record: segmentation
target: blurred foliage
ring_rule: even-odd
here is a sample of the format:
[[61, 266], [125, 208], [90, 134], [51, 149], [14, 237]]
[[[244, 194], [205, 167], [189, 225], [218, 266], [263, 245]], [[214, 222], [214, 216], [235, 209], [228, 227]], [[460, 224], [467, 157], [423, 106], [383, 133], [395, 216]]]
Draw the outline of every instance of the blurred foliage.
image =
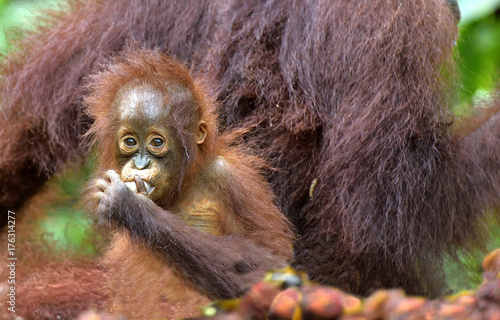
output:
[[10, 48], [7, 42], [7, 39], [16, 38], [16, 32], [21, 28], [24, 30], [31, 30], [35, 25], [34, 23], [37, 17], [43, 16], [43, 11], [47, 9], [53, 9], [57, 7], [57, 4], [61, 2], [60, 0], [43, 0], [39, 1], [33, 0], [0, 0], [0, 54], [6, 54]]
[[[457, 49], [459, 57], [459, 68], [462, 86], [459, 91], [460, 103], [453, 110], [460, 116], [469, 114], [473, 102], [480, 106], [483, 101], [487, 101], [490, 97], [500, 86], [500, 0], [458, 0], [461, 10], [462, 18], [459, 25], [460, 37], [457, 42]], [[457, 252], [458, 260], [451, 257], [445, 257], [445, 269], [450, 289], [454, 292], [476, 288], [481, 282], [481, 275], [482, 269], [481, 262], [484, 256], [484, 252], [480, 250], [471, 253]], [[491, 240], [486, 249], [490, 251], [496, 248], [500, 248], [500, 226], [492, 219], [490, 226]]]
[[493, 12], [500, 7], [500, 0], [458, 0], [459, 5], [461, 12], [461, 24], [466, 24], [471, 22], [480, 20], [486, 16], [490, 15]]
[[[459, 57], [459, 65], [463, 86], [458, 90], [461, 102], [454, 110], [458, 115], [467, 114], [472, 101], [486, 99], [493, 91], [499, 82], [500, 58], [500, 0], [459, 0], [462, 16], [460, 26], [460, 37], [457, 41], [457, 49]], [[93, 238], [91, 219], [77, 207], [84, 180], [89, 176], [92, 169], [92, 160], [82, 170], [65, 175], [59, 178], [59, 184], [63, 194], [64, 203], [59, 203], [48, 210], [47, 217], [39, 222], [40, 226], [45, 230], [47, 241], [56, 243], [56, 248], [63, 250], [75, 250], [84, 253], [95, 253], [95, 248], [89, 238]], [[33, 27], [34, 18], [41, 15], [40, 11], [47, 8], [54, 8], [59, 0], [45, 0], [41, 1], [25, 0], [0, 0], [0, 54], [6, 54], [9, 49], [6, 39], [6, 34], [11, 38], [16, 36], [15, 29], [21, 27], [28, 30]], [[458, 253], [459, 263], [453, 262], [453, 259], [446, 258], [446, 269], [448, 280], [453, 291], [457, 292], [461, 290], [476, 287], [480, 282], [481, 267], [480, 262], [484, 253], [479, 251], [475, 254]], [[492, 223], [492, 241], [487, 249], [500, 248], [500, 228], [496, 223]]]
[[[500, 0], [489, 0], [483, 1], [463, 0], [459, 2], [462, 12], [462, 19], [459, 25], [460, 31], [460, 38], [457, 42], [457, 48], [459, 55], [459, 65], [463, 87], [460, 91], [461, 104], [455, 111], [460, 114], [466, 112], [472, 101], [477, 100], [487, 99], [488, 95], [497, 87], [500, 79]], [[469, 11], [463, 10], [470, 7]]]
[[102, 235], [93, 232], [94, 228], [92, 218], [79, 207], [80, 199], [83, 187], [90, 177], [94, 167], [94, 159], [89, 159], [83, 166], [75, 169], [69, 170], [61, 176], [54, 178], [59, 188], [60, 195], [54, 203], [49, 203], [46, 214], [37, 223], [42, 233], [42, 239], [54, 249], [66, 251], [72, 254], [82, 255], [97, 254], [96, 242], [96, 238]]
[[461, 252], [457, 252], [457, 257], [445, 257], [445, 271], [450, 289], [451, 293], [457, 293], [466, 290], [475, 290], [481, 284], [483, 268], [481, 264], [486, 252], [490, 252], [496, 249], [500, 248], [500, 226], [492, 219], [490, 226], [490, 233], [491, 239], [484, 250], [478, 249], [469, 253]]

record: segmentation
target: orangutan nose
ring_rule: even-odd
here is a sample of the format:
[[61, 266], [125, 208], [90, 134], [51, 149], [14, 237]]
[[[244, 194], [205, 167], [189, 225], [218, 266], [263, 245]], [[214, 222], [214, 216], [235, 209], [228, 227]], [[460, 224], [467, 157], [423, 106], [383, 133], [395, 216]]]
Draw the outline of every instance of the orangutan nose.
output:
[[151, 161], [148, 156], [137, 155], [134, 159], [134, 167], [137, 169], [141, 170], [146, 169], [150, 166], [151, 162]]

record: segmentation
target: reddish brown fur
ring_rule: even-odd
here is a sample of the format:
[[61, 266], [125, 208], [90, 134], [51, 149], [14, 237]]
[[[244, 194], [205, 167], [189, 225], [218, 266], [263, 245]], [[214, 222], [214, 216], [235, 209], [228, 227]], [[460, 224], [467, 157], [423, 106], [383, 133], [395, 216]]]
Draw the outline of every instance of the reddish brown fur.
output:
[[[69, 14], [57, 16], [53, 24], [23, 41], [19, 51], [6, 60], [2, 68], [2, 103], [5, 115], [0, 121], [1, 172], [2, 208], [12, 208], [32, 194], [44, 179], [71, 157], [78, 154], [78, 135], [86, 130], [86, 120], [80, 109], [82, 92], [81, 81], [107, 54], [121, 51], [130, 37], [147, 47], [158, 47], [189, 63], [209, 78], [222, 104], [222, 118], [227, 126], [254, 127], [245, 140], [277, 168], [270, 178], [282, 208], [301, 234], [295, 249], [295, 264], [321, 282], [337, 285], [352, 292], [365, 294], [378, 287], [403, 287], [410, 293], [438, 294], [445, 288], [441, 269], [443, 253], [462, 247], [482, 246], [485, 240], [483, 220], [487, 208], [498, 203], [500, 150], [497, 116], [474, 124], [468, 136], [452, 135], [449, 128], [452, 118], [450, 107], [454, 102], [453, 68], [452, 47], [457, 35], [454, 16], [443, 0], [275, 1], [136, 1], [93, 1], [73, 4]], [[318, 182], [311, 199], [308, 191], [315, 178]]]
[[[43, 257], [31, 250], [38, 250], [42, 252], [40, 247], [31, 248], [21, 245], [17, 247], [18, 252], [22, 252], [21, 258], [16, 261], [16, 284], [8, 284], [9, 270], [6, 264], [0, 268], [0, 275], [2, 276], [1, 293], [7, 297], [11, 286], [15, 286], [15, 314], [7, 309], [12, 306], [5, 300], [1, 302], [0, 319], [17, 319], [22, 316], [24, 319], [37, 320], [52, 319], [58, 317], [58, 319], [74, 319], [81, 313], [92, 308], [102, 308], [106, 298], [105, 277], [102, 267], [97, 265], [95, 259], [84, 259], [60, 260], [58, 256], [51, 255], [47, 258], [47, 252]], [[7, 243], [0, 243], [7, 248]], [[38, 266], [30, 265], [35, 262]]]
[[52, 319], [58, 317], [57, 319], [75, 319], [79, 314], [92, 308], [102, 307], [102, 302], [106, 300], [104, 276], [102, 268], [96, 265], [95, 261], [78, 260], [72, 261], [67, 260], [63, 262], [47, 263], [41, 267], [29, 269], [29, 273], [25, 272], [16, 274], [19, 283], [16, 287], [16, 314], [7, 311], [8, 304], [4, 304], [0, 315], [3, 319], [9, 319], [13, 316], [21, 317], [32, 320]]
[[[126, 56], [114, 58], [110, 67], [92, 76], [89, 80], [88, 88], [91, 92], [86, 98], [87, 111], [92, 119], [96, 120], [87, 135], [95, 137], [94, 144], [99, 146], [101, 168], [117, 168], [116, 157], [117, 150], [116, 145], [117, 112], [115, 103], [120, 89], [132, 83], [134, 85], [147, 84], [162, 92], [166, 92], [172, 82], [183, 85], [192, 93], [197, 106], [196, 115], [199, 119], [204, 119], [208, 126], [206, 142], [200, 146], [200, 159], [193, 156], [188, 159], [192, 161], [201, 161], [202, 163], [194, 164], [188, 161], [185, 165], [194, 168], [204, 166], [204, 160], [214, 154], [214, 140], [217, 130], [217, 126], [213, 100], [204, 94], [201, 83], [196, 83], [185, 68], [179, 70], [179, 63], [158, 53], [153, 53], [133, 48]], [[176, 110], [170, 119], [175, 119], [169, 125], [175, 128], [188, 154], [194, 154], [194, 150], [191, 150], [188, 142], [191, 132], [186, 124], [193, 116], [193, 112], [187, 104], [182, 109]], [[180, 177], [183, 181], [193, 177]], [[134, 52], [135, 56], [131, 56], [130, 52]]]
[[[230, 199], [231, 194], [246, 190], [252, 195], [252, 201], [247, 201], [239, 207], [234, 209], [243, 219], [235, 224], [254, 233], [251, 238], [266, 246], [271, 245], [264, 240], [268, 237], [266, 229], [273, 229], [275, 253], [284, 257], [289, 257], [288, 245], [290, 238], [285, 219], [276, 220], [280, 215], [272, 204], [272, 192], [262, 177], [262, 169], [267, 166], [263, 160], [250, 154], [236, 145], [240, 132], [219, 134], [214, 106], [215, 102], [205, 92], [200, 80], [194, 80], [180, 63], [167, 57], [156, 51], [141, 50], [133, 47], [123, 55], [113, 60], [106, 70], [91, 76], [87, 85], [89, 93], [85, 100], [89, 114], [95, 120], [88, 134], [93, 137], [93, 144], [98, 146], [100, 172], [111, 168], [120, 170], [116, 161], [116, 132], [118, 123], [117, 114], [113, 112], [115, 107], [113, 103], [121, 87], [130, 82], [150, 84], [162, 91], [166, 91], [172, 80], [183, 84], [194, 94], [199, 118], [204, 120], [208, 125], [207, 139], [200, 147], [199, 159], [189, 158], [198, 163], [188, 163], [193, 170], [182, 181], [186, 188], [191, 187], [198, 175], [215, 157], [221, 156], [229, 166], [235, 180], [223, 181], [213, 181], [213, 183], [223, 183], [220, 188], [226, 191], [225, 195]], [[182, 131], [189, 120], [189, 110], [175, 110], [172, 116], [177, 121], [173, 124], [176, 131]], [[177, 132], [190, 136], [191, 132]], [[235, 228], [231, 224], [228, 228]]]
[[[15, 226], [11, 225], [15, 231], [15, 249], [16, 259], [15, 279], [9, 278], [11, 270], [7, 267], [7, 263], [0, 265], [0, 293], [5, 296], [12, 285], [16, 286], [16, 313], [7, 310], [10, 306], [5, 298], [1, 303], [0, 319], [16, 319], [20, 317], [31, 320], [53, 319], [57, 316], [61, 319], [74, 319], [82, 312], [91, 308], [97, 308], [101, 306], [105, 298], [104, 274], [101, 266], [99, 266], [95, 256], [82, 256], [82, 252], [63, 252], [59, 250], [49, 250], [57, 245], [41, 226], [40, 222], [48, 218], [47, 214], [55, 208], [66, 205], [72, 201], [62, 191], [58, 182], [58, 177], [53, 177], [46, 186], [15, 213]], [[94, 229], [92, 238], [87, 241], [86, 246], [102, 250], [104, 230]], [[3, 257], [8, 257], [7, 235], [0, 240], [0, 252]], [[9, 280], [15, 280], [15, 283], [8, 283]]]
[[[14, 319], [20, 317], [31, 320], [53, 319], [57, 316], [61, 319], [74, 319], [82, 312], [91, 308], [100, 308], [105, 298], [104, 273], [94, 257], [83, 257], [79, 252], [77, 257], [56, 250], [49, 252], [52, 247], [47, 245], [50, 241], [50, 235], [43, 234], [44, 230], [40, 230], [40, 221], [47, 218], [47, 207], [56, 207], [68, 202], [67, 197], [62, 197], [55, 177], [42, 191], [28, 201], [24, 207], [15, 213], [15, 247], [16, 259], [15, 279], [9, 278], [11, 270], [7, 267], [7, 263], [0, 265], [0, 283], [2, 295], [6, 295], [11, 285], [15, 286], [16, 310], [15, 314], [8, 310], [10, 306], [5, 299], [1, 304], [0, 319]], [[88, 245], [95, 247], [102, 247], [98, 239], [102, 233], [94, 230], [93, 238]], [[2, 256], [8, 257], [7, 235], [0, 242]], [[7, 280], [14, 280], [17, 282], [8, 284]]]
[[[171, 130], [182, 145], [181, 149], [184, 174], [179, 177], [179, 189], [173, 198], [169, 191], [154, 203], [133, 193], [125, 186], [116, 193], [104, 191], [110, 197], [110, 206], [102, 210], [93, 196], [102, 192], [97, 183], [92, 183], [85, 201], [90, 212], [116, 227], [116, 233], [104, 260], [107, 275], [108, 311], [116, 315], [123, 314], [129, 319], [179, 318], [199, 314], [199, 308], [215, 298], [234, 298], [243, 293], [249, 285], [262, 278], [266, 269], [283, 267], [292, 257], [292, 236], [286, 220], [273, 203], [272, 191], [259, 173], [264, 164], [260, 158], [246, 154], [234, 145], [234, 135], [219, 135], [212, 102], [181, 64], [155, 51], [148, 51], [131, 48], [123, 55], [116, 58], [99, 73], [92, 76], [88, 85], [89, 93], [85, 100], [90, 115], [95, 121], [89, 132], [98, 148], [97, 152], [101, 159], [99, 166], [100, 173], [112, 169], [120, 173], [123, 167], [123, 158], [117, 149], [117, 135], [123, 120], [120, 115], [120, 108], [130, 87], [147, 85], [166, 95], [161, 97], [162, 108], [154, 123]], [[193, 124], [195, 119], [207, 122], [207, 136], [201, 145], [193, 145]], [[205, 229], [204, 224], [196, 224], [197, 218], [206, 214], [203, 207], [207, 202], [210, 212], [215, 212], [215, 220], [209, 220], [216, 227]], [[171, 87], [181, 90], [183, 99], [176, 103], [168, 97]], [[168, 140], [169, 149], [176, 153], [174, 141]], [[138, 118], [145, 116], [136, 110]]]

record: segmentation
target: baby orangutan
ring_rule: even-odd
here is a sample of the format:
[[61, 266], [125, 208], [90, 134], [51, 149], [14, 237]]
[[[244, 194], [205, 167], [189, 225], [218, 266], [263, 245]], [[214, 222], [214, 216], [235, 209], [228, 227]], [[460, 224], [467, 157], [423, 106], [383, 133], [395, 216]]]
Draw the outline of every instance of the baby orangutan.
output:
[[202, 88], [181, 64], [155, 51], [132, 49], [90, 79], [86, 101], [88, 112], [95, 121], [90, 131], [96, 145], [100, 161], [100, 174], [90, 185], [86, 200], [88, 210], [104, 222], [111, 224], [116, 230], [109, 250], [104, 258], [108, 290], [107, 311], [115, 315], [124, 315], [129, 319], [176, 318], [197, 315], [199, 307], [214, 299], [232, 298], [243, 294], [250, 284], [261, 279], [267, 269], [281, 268], [292, 256], [292, 235], [287, 221], [273, 203], [272, 192], [259, 172], [265, 163], [235, 147], [230, 134], [219, 135], [212, 101], [204, 94]]

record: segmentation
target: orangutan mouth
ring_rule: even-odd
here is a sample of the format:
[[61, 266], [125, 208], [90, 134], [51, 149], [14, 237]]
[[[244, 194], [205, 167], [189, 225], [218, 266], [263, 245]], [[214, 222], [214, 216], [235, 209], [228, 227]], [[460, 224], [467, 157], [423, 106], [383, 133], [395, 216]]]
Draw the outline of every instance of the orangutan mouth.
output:
[[134, 181], [125, 182], [125, 185], [131, 190], [136, 193], [143, 192], [144, 194], [144, 191], [149, 195], [155, 190], [156, 186], [153, 186], [150, 182], [143, 180], [139, 178]]

